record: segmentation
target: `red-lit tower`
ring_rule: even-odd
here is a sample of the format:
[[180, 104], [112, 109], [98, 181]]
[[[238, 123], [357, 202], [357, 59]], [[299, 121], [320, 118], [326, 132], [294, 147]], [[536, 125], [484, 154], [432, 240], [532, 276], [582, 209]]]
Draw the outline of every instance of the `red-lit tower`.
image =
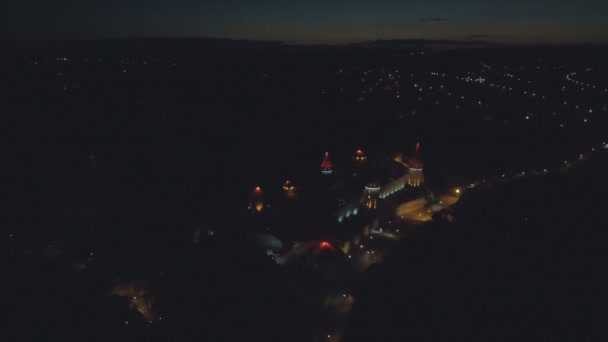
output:
[[365, 166], [367, 159], [365, 153], [361, 150], [360, 149], [356, 151], [354, 158], [355, 164], [357, 167], [361, 167]]
[[264, 203], [263, 194], [261, 189], [258, 185], [254, 190], [251, 196], [250, 204], [249, 209], [254, 212], [261, 212], [264, 208]]
[[329, 154], [330, 153], [326, 152], [325, 153], [324, 159], [321, 165], [321, 173], [325, 175], [329, 175], [332, 174], [333, 170], [331, 161], [329, 159]]

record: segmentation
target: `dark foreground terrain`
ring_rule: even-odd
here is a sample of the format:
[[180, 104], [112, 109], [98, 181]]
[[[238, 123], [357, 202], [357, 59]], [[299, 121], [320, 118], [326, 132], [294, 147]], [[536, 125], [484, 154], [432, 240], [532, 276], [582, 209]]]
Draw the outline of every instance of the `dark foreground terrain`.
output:
[[566, 340], [595, 341], [604, 340], [608, 336], [603, 323], [606, 280], [603, 269], [608, 257], [606, 250], [608, 220], [604, 211], [608, 183], [604, 175], [607, 170], [608, 156], [604, 153], [596, 156], [589, 163], [564, 175], [550, 176], [496, 186], [491, 189], [477, 189], [463, 195], [455, 212], [454, 222], [433, 222], [421, 227], [402, 242], [384, 264], [379, 265], [359, 291], [344, 341], [449, 341], [456, 340], [479, 341], [549, 341]]

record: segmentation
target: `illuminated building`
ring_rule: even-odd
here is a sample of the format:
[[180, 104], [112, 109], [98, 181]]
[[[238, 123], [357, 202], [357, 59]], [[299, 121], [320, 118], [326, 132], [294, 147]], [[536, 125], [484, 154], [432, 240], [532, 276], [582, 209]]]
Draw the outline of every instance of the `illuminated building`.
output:
[[424, 181], [423, 167], [423, 163], [418, 159], [418, 155], [420, 148], [420, 143], [417, 143], [415, 151], [414, 157], [410, 158], [409, 163], [409, 172], [408, 183], [410, 186], [417, 187], [421, 185]]
[[357, 150], [355, 155], [354, 158], [354, 159], [356, 166], [361, 167], [365, 165], [367, 161], [367, 157], [366, 156], [362, 150]]
[[249, 209], [252, 211], [256, 212], [260, 212], [264, 209], [264, 205], [263, 194], [261, 189], [258, 185], [254, 190], [251, 197]]
[[378, 203], [378, 199], [380, 194], [381, 186], [379, 181], [371, 181], [366, 184], [364, 189], [364, 193], [365, 205], [368, 209], [377, 209]]
[[297, 194], [296, 193], [296, 189], [292, 182], [289, 180], [288, 180], [284, 183], [283, 188], [284, 192], [286, 197], [290, 199], [295, 198]]
[[329, 175], [333, 173], [332, 164], [330, 160], [329, 161], [329, 156], [328, 152], [326, 152], [324, 158], [324, 159], [321, 165], [321, 173], [325, 175]]

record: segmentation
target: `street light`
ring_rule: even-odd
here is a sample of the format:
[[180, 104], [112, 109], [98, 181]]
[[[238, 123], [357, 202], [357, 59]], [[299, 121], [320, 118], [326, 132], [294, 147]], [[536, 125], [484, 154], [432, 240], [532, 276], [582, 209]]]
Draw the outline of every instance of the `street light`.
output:
[[458, 194], [460, 194], [461, 190], [460, 192], [460, 189], [456, 189], [455, 192]]

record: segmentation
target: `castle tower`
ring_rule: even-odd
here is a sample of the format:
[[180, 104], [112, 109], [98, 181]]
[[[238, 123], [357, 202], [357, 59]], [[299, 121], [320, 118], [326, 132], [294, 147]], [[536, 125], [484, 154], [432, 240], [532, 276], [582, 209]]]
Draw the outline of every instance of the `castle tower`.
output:
[[249, 209], [250, 210], [254, 212], [261, 212], [264, 208], [264, 203], [263, 194], [261, 189], [258, 185], [254, 190], [251, 197]]
[[410, 186], [417, 187], [423, 184], [424, 180], [423, 168], [423, 164], [418, 157], [420, 149], [420, 143], [417, 143], [414, 155], [409, 161], [410, 166], [409, 171], [408, 183]]
[[290, 180], [288, 180], [284, 183], [283, 188], [283, 190], [286, 197], [286, 198], [291, 199], [296, 198], [297, 196], [296, 188]]
[[321, 165], [321, 173], [325, 175], [329, 175], [333, 173], [333, 170], [331, 161], [329, 160], [329, 156], [328, 152], [326, 152], [324, 158], [324, 159]]
[[364, 167], [367, 161], [367, 158], [365, 154], [362, 150], [360, 150], [360, 149], [356, 151], [354, 158], [355, 165], [358, 167]]
[[364, 196], [365, 206], [369, 209], [376, 209], [378, 200], [380, 194], [381, 186], [379, 181], [375, 180], [369, 182], [365, 185], [364, 192]]

